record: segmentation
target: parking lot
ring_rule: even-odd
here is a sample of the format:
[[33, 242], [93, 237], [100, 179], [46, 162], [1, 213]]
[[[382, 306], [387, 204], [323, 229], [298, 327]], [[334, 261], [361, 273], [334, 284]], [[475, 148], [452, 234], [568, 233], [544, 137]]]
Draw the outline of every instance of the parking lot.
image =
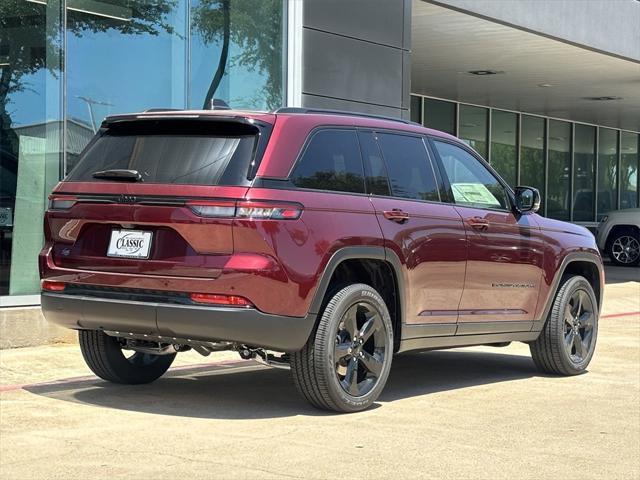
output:
[[316, 411], [298, 397], [288, 371], [265, 368], [228, 352], [203, 358], [192, 352], [181, 354], [168, 374], [152, 385], [129, 387], [106, 383], [89, 374], [76, 345], [60, 345], [0, 351], [0, 475], [4, 478], [175, 478], [508, 478], [577, 478], [640, 479], [640, 269], [609, 268], [596, 354], [587, 374], [568, 378], [541, 375], [535, 370], [526, 345], [516, 343], [504, 348], [481, 347], [403, 355], [395, 359], [388, 385], [375, 407], [359, 414], [339, 415]]

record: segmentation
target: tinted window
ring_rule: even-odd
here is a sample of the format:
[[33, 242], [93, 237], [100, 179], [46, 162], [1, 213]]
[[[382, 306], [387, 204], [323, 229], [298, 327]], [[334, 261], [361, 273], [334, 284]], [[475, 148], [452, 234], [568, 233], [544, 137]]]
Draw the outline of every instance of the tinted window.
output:
[[242, 185], [248, 183], [247, 175], [254, 156], [257, 139], [255, 127], [238, 124], [221, 124], [212, 122], [136, 121], [119, 123], [101, 131], [95, 141], [90, 143], [82, 154], [77, 165], [67, 177], [66, 181], [104, 181], [92, 177], [97, 171], [120, 169], [136, 170], [141, 174], [143, 182], [154, 183], [206, 185]]
[[365, 171], [367, 188], [367, 193], [378, 195], [390, 196], [390, 193], [386, 167], [373, 132], [359, 132], [359, 137]]
[[438, 141], [433, 141], [441, 159], [445, 171], [450, 183], [455, 203], [472, 207], [506, 209], [508, 205], [505, 189], [491, 172], [477, 159], [469, 153], [461, 148], [452, 144]]
[[298, 187], [314, 189], [360, 193], [364, 193], [364, 183], [362, 162], [356, 132], [349, 130], [321, 130], [313, 135], [302, 156], [291, 175], [291, 181]]
[[378, 135], [388, 172], [393, 195], [399, 197], [433, 201], [440, 200], [434, 173], [422, 138], [410, 136], [383, 133]]

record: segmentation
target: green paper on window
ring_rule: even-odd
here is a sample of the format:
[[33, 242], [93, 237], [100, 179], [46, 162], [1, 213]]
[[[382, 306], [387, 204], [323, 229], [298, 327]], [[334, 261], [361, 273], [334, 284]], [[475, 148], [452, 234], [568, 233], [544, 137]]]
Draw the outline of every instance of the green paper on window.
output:
[[476, 183], [455, 183], [451, 185], [456, 203], [477, 204], [487, 206], [500, 208], [501, 207], [500, 203], [484, 184]]

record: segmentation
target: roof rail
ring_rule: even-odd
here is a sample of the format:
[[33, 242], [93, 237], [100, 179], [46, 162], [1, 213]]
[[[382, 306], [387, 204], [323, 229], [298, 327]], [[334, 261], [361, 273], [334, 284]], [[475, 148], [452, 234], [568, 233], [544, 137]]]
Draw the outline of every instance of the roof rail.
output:
[[273, 111], [274, 114], [288, 114], [286, 113], [303, 114], [305, 113], [314, 114], [341, 115], [361, 117], [398, 122], [406, 124], [421, 126], [419, 123], [399, 118], [380, 115], [338, 110], [316, 108], [296, 107], [282, 107]]

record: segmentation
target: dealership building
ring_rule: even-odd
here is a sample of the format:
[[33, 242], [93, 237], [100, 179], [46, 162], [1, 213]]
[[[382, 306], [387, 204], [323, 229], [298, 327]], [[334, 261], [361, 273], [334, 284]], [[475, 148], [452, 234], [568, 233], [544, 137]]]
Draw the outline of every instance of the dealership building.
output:
[[635, 208], [639, 206], [640, 82], [640, 0], [142, 0], [6, 0], [0, 6], [0, 349], [59, 338], [64, 334], [45, 323], [40, 314], [37, 254], [43, 243], [42, 220], [50, 190], [72, 167], [106, 115], [156, 108], [202, 108], [218, 98], [234, 108], [268, 110], [284, 106], [336, 109], [405, 118], [458, 136], [491, 162], [508, 184], [535, 186], [542, 194], [541, 214], [593, 228], [609, 210]]

